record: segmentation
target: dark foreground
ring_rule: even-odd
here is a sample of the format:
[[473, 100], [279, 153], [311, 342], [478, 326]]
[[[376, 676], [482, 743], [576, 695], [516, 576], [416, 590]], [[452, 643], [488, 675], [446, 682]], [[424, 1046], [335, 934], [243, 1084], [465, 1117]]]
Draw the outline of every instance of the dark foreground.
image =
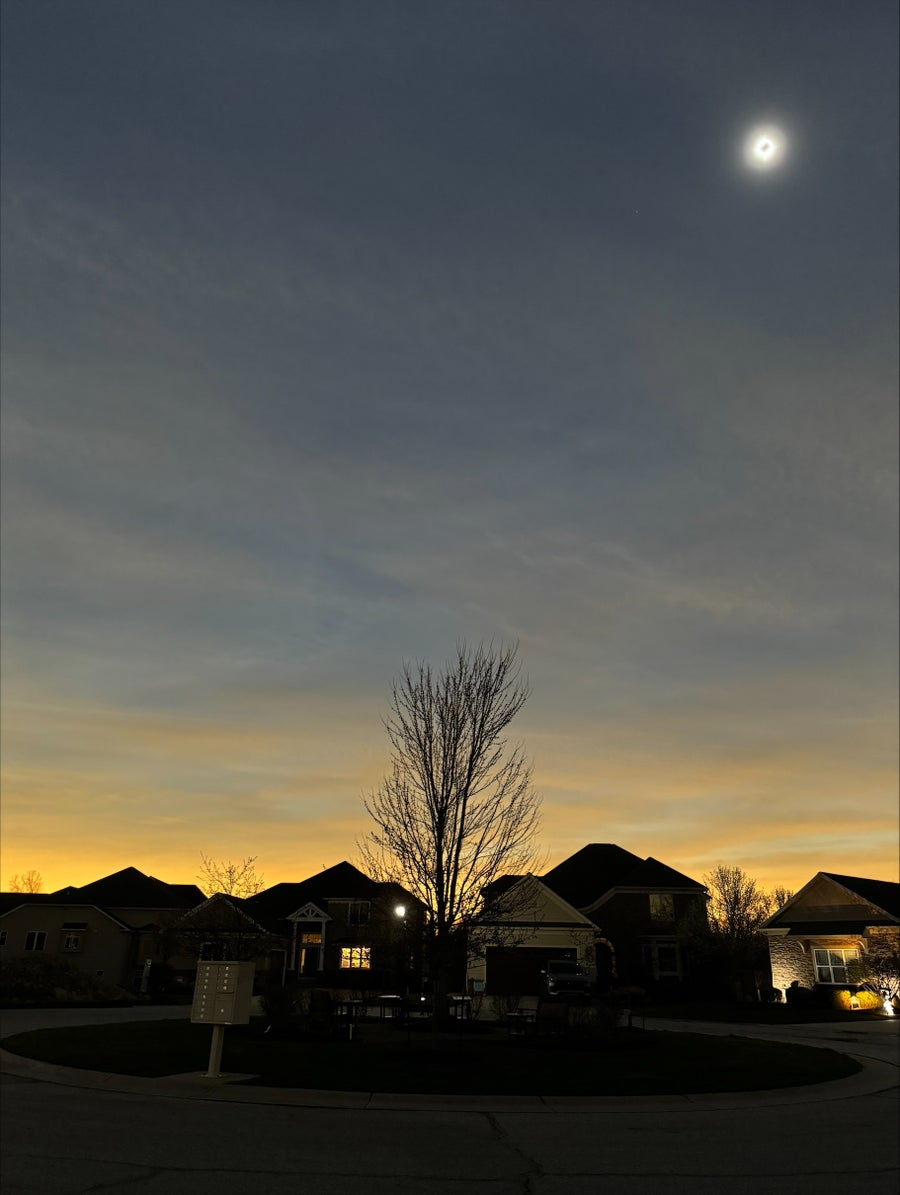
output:
[[[423, 1028], [411, 1032], [376, 1022], [357, 1025], [355, 1035], [306, 1040], [274, 1040], [257, 1025], [227, 1029], [222, 1070], [251, 1076], [249, 1084], [331, 1090], [502, 1095], [659, 1095], [762, 1090], [813, 1084], [854, 1074], [860, 1066], [846, 1054], [797, 1044], [623, 1028], [598, 1038], [563, 1036], [517, 1040], [503, 1030], [484, 1026], [440, 1035], [436, 1040]], [[211, 1030], [179, 1020], [39, 1030], [4, 1039], [4, 1048], [31, 1058], [85, 1069], [144, 1076], [161, 1076], [206, 1070]]]

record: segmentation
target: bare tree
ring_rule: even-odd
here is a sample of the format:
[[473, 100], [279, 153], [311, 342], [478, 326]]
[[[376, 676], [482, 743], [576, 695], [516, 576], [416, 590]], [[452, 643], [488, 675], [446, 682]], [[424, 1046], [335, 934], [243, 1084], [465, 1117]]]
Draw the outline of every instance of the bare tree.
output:
[[793, 891], [782, 886], [776, 886], [769, 895], [770, 915], [782, 909], [795, 895]]
[[29, 869], [23, 873], [13, 875], [10, 881], [9, 891], [20, 893], [36, 894], [41, 892], [43, 885], [42, 875], [35, 869]]
[[756, 938], [760, 927], [771, 912], [772, 900], [741, 867], [720, 865], [702, 877], [709, 893], [708, 914], [710, 928], [713, 935], [736, 945], [751, 942]]
[[535, 837], [539, 823], [540, 799], [531, 785], [531, 770], [521, 746], [508, 744], [504, 732], [530, 695], [527, 683], [520, 681], [516, 647], [461, 646], [443, 671], [436, 674], [427, 663], [406, 664], [392, 688], [391, 711], [384, 724], [392, 747], [390, 773], [364, 803], [376, 826], [359, 845], [364, 864], [376, 878], [394, 880], [412, 892], [424, 905], [437, 1013], [442, 1013], [454, 948], [483, 911], [484, 893], [502, 874], [522, 874], [533, 868]]
[[[761, 975], [767, 968], [767, 950], [760, 928], [772, 911], [773, 901], [741, 867], [720, 865], [702, 877], [709, 894], [707, 912], [709, 937], [707, 946], [708, 962], [714, 965], [723, 979], [728, 978], [736, 991], [747, 997], [755, 993]], [[695, 941], [694, 946], [702, 954], [705, 947]]]
[[202, 869], [201, 874], [197, 877], [200, 886], [206, 895], [211, 896], [219, 893], [246, 898], [257, 894], [265, 888], [264, 876], [257, 874], [255, 867], [256, 856], [248, 857], [238, 862], [228, 860], [218, 861], [201, 852]]

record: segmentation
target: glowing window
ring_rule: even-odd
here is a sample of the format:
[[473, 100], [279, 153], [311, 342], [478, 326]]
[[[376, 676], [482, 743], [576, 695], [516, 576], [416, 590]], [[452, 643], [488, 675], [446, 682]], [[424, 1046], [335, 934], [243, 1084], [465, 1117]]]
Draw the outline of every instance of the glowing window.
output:
[[370, 947], [359, 946], [357, 947], [345, 947], [341, 948], [341, 969], [370, 969]]
[[301, 933], [301, 943], [304, 945], [320, 945], [322, 941], [322, 937], [321, 933], [309, 932]]
[[846, 984], [848, 980], [847, 964], [858, 960], [858, 951], [854, 948], [841, 949], [827, 948], [814, 948], [814, 956], [817, 982], [827, 984]]

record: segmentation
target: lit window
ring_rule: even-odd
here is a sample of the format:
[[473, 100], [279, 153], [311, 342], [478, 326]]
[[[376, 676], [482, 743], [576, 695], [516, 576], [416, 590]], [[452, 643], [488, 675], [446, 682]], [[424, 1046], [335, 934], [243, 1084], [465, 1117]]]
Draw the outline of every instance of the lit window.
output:
[[301, 943], [304, 945], [320, 945], [322, 941], [322, 937], [321, 933], [309, 932], [301, 934]]
[[74, 934], [69, 934], [65, 936], [64, 947], [64, 951], [71, 952], [78, 952], [81, 948], [81, 942], [80, 935]]
[[652, 893], [649, 895], [650, 913], [651, 919], [662, 921], [673, 921], [675, 917], [674, 898], [672, 894], [664, 893]]
[[370, 969], [370, 947], [359, 947], [345, 947], [341, 948], [341, 969]]
[[25, 944], [24, 951], [32, 951], [39, 952], [44, 950], [46, 939], [46, 933], [42, 931], [30, 931], [26, 933]]
[[827, 948], [814, 948], [814, 956], [817, 982], [825, 984], [846, 984], [848, 980], [847, 964], [858, 960], [858, 951], [854, 948], [841, 949]]

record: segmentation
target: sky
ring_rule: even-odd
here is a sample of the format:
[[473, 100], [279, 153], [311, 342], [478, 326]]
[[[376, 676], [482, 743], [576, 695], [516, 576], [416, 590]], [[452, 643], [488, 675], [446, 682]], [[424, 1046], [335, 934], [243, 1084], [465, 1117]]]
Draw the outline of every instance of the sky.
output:
[[[36, 867], [48, 892], [132, 866], [171, 882], [192, 882], [201, 858], [256, 858], [266, 882], [297, 881], [347, 858], [370, 826], [361, 800], [388, 771], [387, 715], [391, 683], [407, 660], [443, 665], [459, 642], [516, 642], [532, 694], [510, 730], [525, 747], [543, 803], [541, 857], [548, 868], [589, 842], [611, 842], [700, 878], [717, 865], [741, 866], [764, 886], [798, 888], [818, 871], [897, 879], [898, 12], [894, 0], [726, 3], [658, 0], [289, 2], [285, 0], [10, 0], [2, 5], [2, 881]], [[768, 171], [747, 168], [741, 146], [758, 126], [780, 130], [781, 161]]]

